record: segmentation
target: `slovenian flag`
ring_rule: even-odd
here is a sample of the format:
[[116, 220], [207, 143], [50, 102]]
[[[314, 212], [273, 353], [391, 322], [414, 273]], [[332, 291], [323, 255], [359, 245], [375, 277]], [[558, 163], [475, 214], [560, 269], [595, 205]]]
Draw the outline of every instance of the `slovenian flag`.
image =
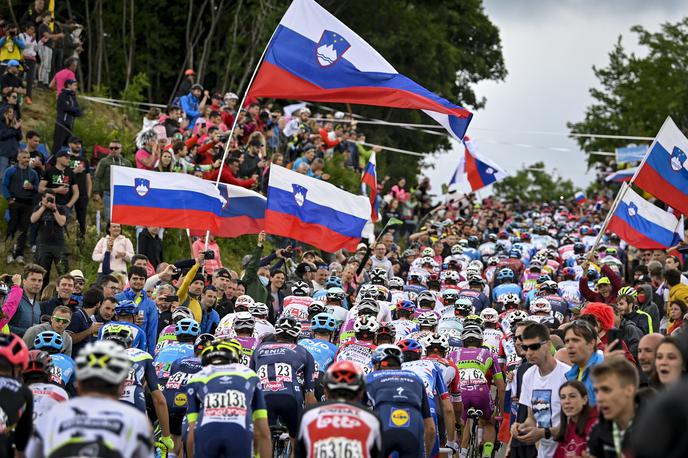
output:
[[613, 214], [608, 225], [608, 230], [616, 233], [622, 239], [630, 245], [640, 249], [663, 249], [674, 246], [684, 239], [684, 224], [683, 217], [677, 219], [675, 215], [664, 210], [647, 201], [629, 187], [625, 182], [620, 191], [623, 196]]
[[655, 139], [651, 145], [643, 161], [639, 166], [632, 182], [645, 191], [656, 197], [683, 214], [688, 214], [688, 140], [671, 118], [667, 118]]
[[267, 207], [265, 214], [265, 229], [268, 233], [301, 241], [328, 252], [334, 252], [343, 248], [353, 252], [362, 238], [368, 236], [371, 207], [367, 197], [352, 194], [324, 181], [309, 177], [273, 164], [270, 168]]
[[249, 90], [248, 99], [257, 97], [291, 99], [310, 101], [349, 103], [422, 110], [444, 127], [455, 139], [462, 139], [472, 118], [471, 112], [450, 102], [419, 85], [407, 77], [398, 73], [375, 49], [335, 17], [313, 0], [294, 0], [281, 20], [269, 45], [265, 57]]
[[639, 167], [634, 167], [625, 169], [614, 172], [605, 177], [605, 182], [615, 182], [619, 183], [632, 181], [631, 180]]
[[587, 200], [585, 193], [581, 191], [575, 193], [574, 197], [576, 201], [579, 205], [585, 203]]
[[377, 222], [379, 218], [379, 206], [377, 200], [377, 186], [376, 163], [376, 153], [373, 151], [366, 167], [362, 175], [361, 184], [361, 190], [363, 194], [368, 196], [372, 208], [371, 219], [373, 222]]
[[463, 141], [465, 147], [465, 151], [449, 183], [449, 187], [456, 186], [460, 192], [474, 192], [484, 187], [492, 184], [508, 176], [508, 173], [489, 159], [477, 152], [475, 143], [466, 136]]

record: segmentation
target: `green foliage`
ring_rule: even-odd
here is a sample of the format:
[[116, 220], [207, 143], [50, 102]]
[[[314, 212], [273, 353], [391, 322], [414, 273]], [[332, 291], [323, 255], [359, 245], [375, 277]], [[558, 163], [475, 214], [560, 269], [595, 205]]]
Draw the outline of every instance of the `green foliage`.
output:
[[[588, 107], [583, 121], [567, 124], [571, 131], [654, 137], [667, 116], [671, 116], [679, 127], [688, 127], [688, 87], [686, 83], [686, 69], [688, 65], [688, 17], [679, 22], [663, 24], [659, 32], [653, 33], [638, 25], [630, 29], [638, 36], [638, 42], [643, 48], [639, 54], [630, 53], [625, 50], [620, 37], [609, 55], [609, 64], [605, 68], [593, 68], [601, 87], [589, 89], [595, 102]], [[575, 138], [584, 151], [609, 151], [629, 143], [625, 140], [590, 138]], [[610, 157], [588, 155], [588, 164], [610, 161]]]
[[335, 155], [327, 161], [324, 169], [326, 173], [330, 174], [330, 178], [329, 182], [341, 188], [353, 193], [358, 194], [360, 193], [360, 182], [361, 178], [359, 174], [352, 170], [344, 166], [344, 155], [342, 154]]
[[[120, 96], [122, 100], [133, 102], [143, 102], [145, 99], [144, 93], [150, 86], [150, 82], [146, 73], [138, 73], [133, 78], [132, 82], [122, 91]], [[139, 115], [133, 105], [125, 110], [129, 118], [134, 119]]]
[[528, 203], [533, 202], [549, 202], [572, 198], [574, 194], [577, 190], [574, 186], [571, 180], [563, 180], [559, 177], [554, 177], [549, 173], [544, 170], [544, 162], [537, 162], [500, 181], [494, 185], [494, 190], [497, 197], [507, 200], [524, 202]]

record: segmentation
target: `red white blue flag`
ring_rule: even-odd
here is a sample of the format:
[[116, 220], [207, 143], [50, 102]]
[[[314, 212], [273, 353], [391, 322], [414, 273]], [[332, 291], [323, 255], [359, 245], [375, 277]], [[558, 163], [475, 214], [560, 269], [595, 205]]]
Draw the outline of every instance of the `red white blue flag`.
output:
[[471, 112], [450, 102], [402, 75], [373, 48], [353, 31], [313, 0], [294, 0], [282, 19], [269, 45], [263, 62], [249, 91], [249, 98], [259, 97], [328, 102], [338, 102], [422, 110], [444, 127], [456, 139], [462, 139], [472, 118]]
[[379, 205], [377, 199], [377, 186], [376, 163], [376, 153], [372, 152], [365, 170], [362, 175], [361, 183], [362, 193], [368, 196], [372, 208], [371, 219], [373, 222], [377, 222], [379, 218]]
[[478, 153], [474, 142], [466, 136], [463, 141], [465, 147], [465, 151], [449, 183], [449, 187], [456, 186], [460, 192], [474, 192], [484, 187], [492, 184], [508, 176], [508, 173], [489, 159]]

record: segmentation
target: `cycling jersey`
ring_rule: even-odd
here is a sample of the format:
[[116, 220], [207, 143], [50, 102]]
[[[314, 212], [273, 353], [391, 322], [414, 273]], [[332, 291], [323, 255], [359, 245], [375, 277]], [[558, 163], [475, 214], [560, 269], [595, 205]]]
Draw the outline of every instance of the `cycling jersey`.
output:
[[492, 297], [493, 301], [497, 301], [495, 299], [503, 295], [512, 293], [517, 295], [520, 299], [522, 296], [522, 291], [521, 287], [517, 284], [513, 283], [504, 283], [494, 287]]
[[256, 337], [234, 337], [241, 345], [242, 349], [242, 355], [240, 355], [240, 363], [249, 366], [251, 358], [256, 348], [260, 342]]
[[432, 361], [438, 364], [441, 370], [444, 381], [449, 393], [452, 402], [461, 402], [461, 395], [458, 369], [453, 361], [439, 356], [439, 355], [434, 354], [427, 357], [427, 359]]
[[485, 328], [483, 332], [483, 343], [485, 347], [489, 348], [492, 352], [496, 354], [499, 348], [500, 342], [503, 337], [504, 337], [504, 333], [500, 329], [490, 328]]
[[152, 433], [150, 424], [146, 416], [129, 405], [100, 396], [82, 396], [67, 401], [58, 408], [52, 409], [41, 417], [36, 423], [34, 433], [26, 452], [28, 457], [45, 457], [56, 458], [80, 456], [93, 456], [113, 458], [146, 458], [152, 456]]
[[14, 445], [19, 452], [24, 451], [29, 440], [31, 432], [33, 415], [33, 398], [31, 390], [19, 380], [8, 377], [0, 377], [0, 456], [14, 456]]
[[34, 422], [54, 406], [60, 403], [67, 401], [69, 397], [66, 391], [61, 387], [52, 383], [33, 383], [28, 386], [33, 396], [33, 420]]
[[71, 357], [61, 353], [51, 355], [53, 366], [51, 369], [51, 381], [69, 389], [73, 387], [75, 379], [76, 364]]
[[375, 343], [353, 339], [341, 345], [335, 359], [336, 361], [345, 360], [351, 361], [360, 365], [366, 375], [371, 372], [373, 368], [372, 358], [372, 354], [376, 347]]
[[269, 335], [273, 335], [275, 333], [275, 329], [273, 325], [268, 321], [264, 319], [256, 318], [255, 323], [254, 334], [260, 341], [264, 338]]
[[314, 338], [309, 339], [303, 339], [298, 341], [298, 345], [304, 347], [313, 357], [315, 364], [315, 372], [325, 372], [334, 360], [338, 349], [338, 347], [330, 342]]
[[132, 331], [132, 335], [133, 339], [132, 347], [147, 351], [147, 342], [145, 333], [142, 328], [132, 323], [116, 321], [111, 321], [101, 327], [98, 333], [98, 340], [102, 340], [103, 332], [110, 327], [114, 325], [124, 325], [130, 327]]
[[255, 372], [240, 364], [231, 364], [227, 365], [210, 365], [203, 368], [191, 378], [187, 386], [188, 403], [187, 418], [189, 422], [196, 422], [194, 448], [196, 458], [227, 456], [248, 458], [253, 456], [253, 421], [267, 417], [266, 403], [262, 393], [258, 386], [260, 382]]
[[163, 329], [160, 333], [158, 339], [155, 349], [155, 354], [157, 355], [161, 349], [165, 346], [177, 341], [176, 334], [176, 325], [172, 324], [165, 327]]
[[[409, 334], [406, 338], [407, 339], [411, 339], [415, 340], [420, 341], [427, 336], [433, 333], [433, 331], [429, 330], [420, 330], [422, 331], [417, 331]], [[398, 339], [401, 340], [403, 339]]]
[[579, 282], [575, 280], [566, 280], [559, 282], [558, 287], [562, 298], [569, 303], [573, 307], [579, 306], [583, 301], [581, 293], [579, 287]]
[[512, 336], [504, 336], [500, 342], [498, 353], [498, 361], [507, 373], [508, 372], [516, 369], [523, 359], [517, 354], [514, 341], [513, 342]]
[[484, 419], [491, 419], [494, 406], [490, 393], [490, 386], [493, 380], [503, 379], [498, 360], [491, 351], [483, 347], [464, 347], [453, 350], [448, 358], [455, 362], [459, 372], [462, 401], [464, 406], [463, 415], [464, 421], [467, 417], [466, 412], [471, 407], [482, 410]]
[[163, 347], [156, 355], [153, 361], [153, 366], [161, 385], [164, 385], [171, 373], [171, 367], [174, 362], [182, 358], [193, 356], [194, 353], [193, 344], [190, 343], [174, 342]]
[[381, 427], [380, 421], [377, 416], [359, 405], [345, 402], [330, 401], [309, 408], [303, 414], [297, 439], [296, 456], [311, 458], [339, 457], [362, 458], [371, 458], [378, 457], [382, 448]]
[[301, 321], [306, 321], [308, 318], [308, 308], [313, 300], [311, 297], [303, 296], [288, 296], [284, 298], [282, 316], [292, 316]]
[[299, 340], [304, 339], [309, 339], [313, 337], [313, 332], [311, 328], [311, 324], [309, 320], [308, 320], [301, 322], [301, 331], [298, 337]]
[[410, 320], [404, 319], [390, 321], [390, 325], [394, 327], [395, 333], [395, 340], [401, 340], [405, 338], [410, 333], [418, 331], [418, 324]]
[[486, 294], [480, 291], [476, 291], [471, 289], [463, 289], [459, 291], [458, 298], [463, 299], [467, 299], [471, 301], [471, 303], [475, 309], [475, 313], [478, 314], [485, 308], [490, 307], [490, 302]]
[[151, 392], [159, 389], [159, 382], [153, 364], [153, 359], [151, 355], [145, 351], [135, 348], [129, 348], [125, 350], [132, 363], [132, 366], [124, 382], [124, 388], [120, 400], [133, 405], [141, 412], [146, 412], [144, 382]]
[[188, 402], [187, 385], [194, 375], [202, 369], [200, 358], [194, 357], [187, 357], [173, 361], [170, 371], [170, 375], [164, 386], [163, 393], [168, 409], [170, 421], [170, 430], [173, 435], [180, 436], [182, 432], [182, 421], [187, 409]]

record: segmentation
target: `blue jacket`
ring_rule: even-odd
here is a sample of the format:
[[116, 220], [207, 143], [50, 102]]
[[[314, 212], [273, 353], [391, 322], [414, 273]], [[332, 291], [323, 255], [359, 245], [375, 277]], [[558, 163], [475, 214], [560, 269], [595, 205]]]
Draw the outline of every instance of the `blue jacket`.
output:
[[192, 129], [195, 124], [196, 119], [201, 115], [199, 108], [199, 100], [194, 96], [192, 92], [189, 92], [187, 95], [180, 97], [180, 105], [187, 117], [189, 121], [189, 128]]
[[579, 379], [580, 367], [574, 364], [569, 371], [565, 375], [567, 380], [580, 380], [585, 386], [588, 394], [589, 404], [592, 406], [596, 405], [596, 399], [592, 381], [591, 370], [592, 367], [600, 363], [604, 360], [604, 356], [602, 352], [596, 350], [584, 367], [582, 377]]
[[9, 322], [10, 331], [20, 336], [23, 336], [27, 329], [35, 325], [40, 323], [41, 312], [41, 308], [37, 299], [32, 304], [24, 292], [15, 314]]
[[[146, 350], [152, 355], [154, 355], [158, 335], [157, 331], [158, 325], [158, 310], [153, 300], [148, 297], [144, 290], [141, 293], [142, 297], [140, 302], [138, 304], [139, 310], [144, 311], [144, 322], [141, 327], [142, 327], [146, 336], [147, 346]], [[128, 289], [118, 294], [114, 297], [119, 301], [124, 300], [131, 300], [136, 302], [136, 294], [130, 289]]]
[[[2, 195], [8, 200], [12, 197], [23, 199], [32, 199], [35, 193], [37, 192], [39, 183], [39, 177], [36, 171], [29, 167], [26, 169], [19, 169], [16, 165], [6, 169], [2, 183]], [[25, 190], [23, 187], [23, 176], [33, 185], [33, 190]], [[15, 175], [17, 175], [20, 181], [14, 182], [12, 181]]]
[[218, 312], [213, 309], [207, 311], [203, 311], [202, 317], [202, 321], [200, 324], [201, 329], [201, 333], [207, 333], [214, 334], [215, 330], [219, 324], [220, 318]]

